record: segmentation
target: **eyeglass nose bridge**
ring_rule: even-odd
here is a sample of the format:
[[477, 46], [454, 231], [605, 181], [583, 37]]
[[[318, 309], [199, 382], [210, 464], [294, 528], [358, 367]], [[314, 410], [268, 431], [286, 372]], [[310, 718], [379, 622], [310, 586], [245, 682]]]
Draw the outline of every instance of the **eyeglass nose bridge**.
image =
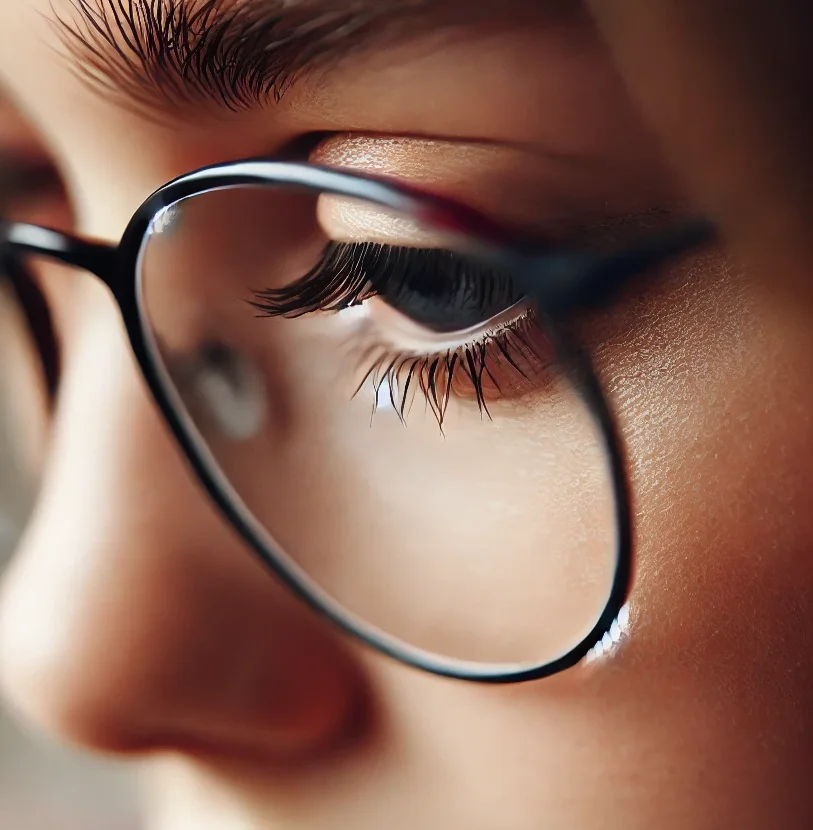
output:
[[6, 257], [15, 258], [22, 254], [26, 254], [44, 257], [52, 261], [84, 270], [98, 277], [118, 296], [120, 281], [118, 275], [118, 247], [109, 244], [91, 241], [85, 241], [53, 229], [24, 223], [11, 223], [0, 220], [0, 261]]

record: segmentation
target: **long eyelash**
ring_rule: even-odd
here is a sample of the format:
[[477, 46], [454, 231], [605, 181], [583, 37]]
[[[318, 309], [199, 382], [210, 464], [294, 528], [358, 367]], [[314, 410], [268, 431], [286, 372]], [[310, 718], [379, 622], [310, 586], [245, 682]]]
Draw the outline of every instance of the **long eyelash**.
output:
[[[358, 304], [376, 293], [384, 286], [396, 292], [405, 283], [411, 270], [419, 268], [428, 284], [441, 285], [451, 266], [455, 269], [456, 288], [465, 292], [465, 299], [484, 311], [502, 302], [516, 290], [509, 276], [505, 273], [469, 267], [454, 253], [440, 249], [416, 249], [366, 242], [362, 243], [330, 243], [311, 270], [302, 277], [283, 288], [255, 292], [254, 307], [266, 316], [294, 318], [315, 312], [340, 311]], [[386, 274], [386, 279], [373, 284], [370, 274]], [[514, 300], [519, 301], [522, 297], [515, 295]]]
[[[325, 250], [316, 264], [302, 277], [281, 289], [270, 289], [254, 292], [255, 300], [249, 303], [264, 316], [294, 318], [317, 312], [331, 312], [340, 311], [363, 302], [372, 292], [368, 272], [369, 261], [387, 256], [385, 246], [368, 243], [357, 245], [346, 243], [331, 243]], [[348, 256], [348, 251], [360, 249], [360, 255]]]
[[[405, 356], [384, 350], [374, 358], [372, 366], [363, 376], [355, 391], [354, 396], [370, 381], [374, 390], [373, 415], [379, 407], [383, 388], [388, 387], [389, 403], [404, 424], [418, 392], [424, 396], [428, 406], [442, 430], [455, 384], [463, 383], [468, 387], [482, 416], [491, 419], [485, 392], [485, 376], [499, 392], [500, 388], [492, 372], [492, 365], [496, 368], [503, 359], [526, 381], [537, 370], [542, 357], [534, 346], [533, 333], [536, 323], [530, 314], [494, 333], [485, 335], [475, 343], [466, 344], [438, 355], [418, 356]], [[494, 345], [497, 349], [497, 356], [489, 354], [488, 349]], [[368, 350], [362, 359], [369, 360], [371, 356]], [[516, 353], [520, 360], [511, 357], [511, 350]]]

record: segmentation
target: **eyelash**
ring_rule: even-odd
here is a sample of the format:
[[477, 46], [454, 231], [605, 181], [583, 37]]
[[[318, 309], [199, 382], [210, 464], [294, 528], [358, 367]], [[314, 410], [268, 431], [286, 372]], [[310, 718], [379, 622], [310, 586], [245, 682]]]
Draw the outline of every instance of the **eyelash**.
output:
[[[482, 310], [480, 321], [498, 317], [498, 312], [520, 305], [521, 300], [507, 275], [483, 269], [475, 273], [464, 259], [445, 251], [398, 247], [376, 244], [336, 243], [328, 247], [319, 262], [305, 276], [283, 289], [266, 289], [255, 293], [252, 305], [262, 316], [292, 319], [315, 313], [334, 313], [358, 306], [375, 297], [408, 292], [407, 276], [421, 271], [435, 277], [442, 266], [445, 279], [434, 281], [466, 299]], [[504, 394], [495, 372], [509, 368], [523, 383], [529, 385], [550, 364], [540, 343], [541, 333], [530, 310], [522, 310], [510, 321], [499, 322], [468, 343], [430, 354], [405, 354], [376, 342], [361, 351], [359, 359], [361, 377], [354, 396], [370, 381], [374, 388], [374, 413], [385, 385], [389, 391], [389, 401], [403, 423], [411, 408], [418, 389], [442, 428], [453, 392], [471, 395], [483, 416], [491, 418], [486, 387], [489, 382], [498, 395]]]
[[[534, 354], [532, 340], [528, 335], [533, 323], [528, 316], [522, 316], [514, 324], [502, 326], [496, 331], [485, 335], [477, 341], [437, 354], [413, 356], [386, 350], [380, 353], [362, 379], [356, 394], [368, 380], [372, 381], [375, 395], [374, 413], [378, 407], [384, 385], [389, 389], [389, 401], [401, 420], [405, 423], [417, 391], [421, 392], [442, 429], [449, 403], [459, 380], [472, 393], [481, 414], [491, 419], [485, 387], [486, 379], [492, 383], [498, 394], [503, 393], [490, 365], [504, 361], [525, 381], [531, 381], [529, 370], [538, 371], [538, 365], [531, 362], [540, 356]], [[528, 370], [522, 370], [521, 362], [528, 362]]]

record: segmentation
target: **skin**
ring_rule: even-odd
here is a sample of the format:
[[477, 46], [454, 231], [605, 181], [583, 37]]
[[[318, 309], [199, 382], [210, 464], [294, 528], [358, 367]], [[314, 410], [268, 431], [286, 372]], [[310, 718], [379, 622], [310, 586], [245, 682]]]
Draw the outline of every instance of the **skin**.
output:
[[797, 0], [733, 2], [729, 0], [668, 0], [655, 4], [640, 0], [590, 0], [589, 6], [622, 74], [659, 136], [671, 161], [706, 210], [716, 216], [734, 249], [755, 270], [790, 313], [809, 314], [811, 294], [808, 264], [810, 260], [811, 164], [808, 148], [813, 140], [813, 121], [808, 104], [812, 71], [805, 44], [812, 20], [810, 4]]
[[[813, 331], [768, 298], [721, 249], [693, 257], [606, 312], [575, 321], [614, 404], [627, 442], [636, 507], [637, 569], [628, 636], [611, 657], [540, 682], [500, 688], [445, 681], [407, 669], [343, 639], [283, 592], [253, 561], [204, 499], [170, 440], [140, 380], [113, 304], [100, 287], [79, 274], [43, 268], [40, 277], [56, 312], [65, 367], [40, 500], [3, 586], [0, 637], [3, 686], [11, 703], [42, 729], [96, 751], [125, 753], [144, 761], [149, 821], [156, 830], [303, 827], [631, 828], [808, 827], [813, 819], [809, 649], [813, 527], [809, 509], [811, 432]], [[640, 119], [596, 34], [581, 17], [565, 27], [544, 20], [430, 52], [417, 44], [347, 66], [322, 88], [292, 95], [279, 110], [245, 114], [223, 121], [162, 127], [115, 107], [85, 89], [54, 54], [37, 3], [0, 2], [0, 76], [63, 176], [76, 229], [115, 240], [139, 202], [166, 179], [209, 162], [267, 152], [310, 130], [335, 132], [321, 154], [423, 183], [431, 158], [433, 187], [502, 217], [508, 200], [519, 223], [571, 226], [603, 204], [608, 218], [683, 205], [685, 198]], [[417, 135], [435, 139], [394, 143], [391, 138]], [[461, 143], [491, 146], [461, 155]]]

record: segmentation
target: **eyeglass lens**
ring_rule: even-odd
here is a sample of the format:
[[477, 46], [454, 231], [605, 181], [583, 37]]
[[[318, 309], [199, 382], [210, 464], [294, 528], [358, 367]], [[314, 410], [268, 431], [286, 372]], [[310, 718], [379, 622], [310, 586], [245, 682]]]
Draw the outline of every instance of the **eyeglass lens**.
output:
[[229, 486], [233, 499], [261, 528], [289, 574], [373, 632], [415, 652], [450, 661], [514, 669], [549, 662], [573, 649], [591, 630], [606, 607], [617, 565], [618, 546], [611, 473], [602, 437], [578, 387], [560, 367], [557, 352], [509, 273], [474, 259], [471, 244], [369, 203], [311, 192], [243, 186], [208, 192], [179, 202], [156, 216], [143, 243], [138, 279], [143, 322], [162, 379], [205, 464]]

